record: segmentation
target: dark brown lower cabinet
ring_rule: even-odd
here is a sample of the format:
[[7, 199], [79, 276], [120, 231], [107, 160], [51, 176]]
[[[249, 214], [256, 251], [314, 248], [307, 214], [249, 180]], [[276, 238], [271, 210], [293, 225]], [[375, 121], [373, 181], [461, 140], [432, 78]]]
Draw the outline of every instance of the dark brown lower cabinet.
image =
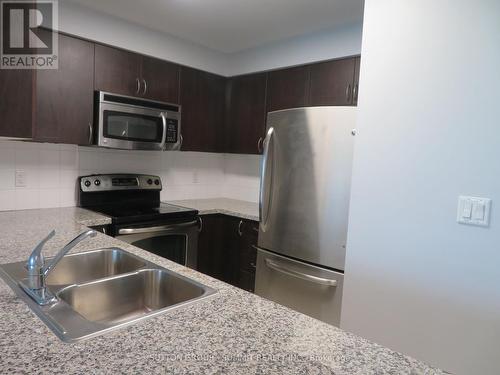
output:
[[248, 291], [254, 293], [255, 279], [256, 251], [254, 247], [257, 243], [258, 231], [258, 223], [253, 221], [241, 219], [223, 215], [202, 215], [203, 227], [198, 242], [198, 271]]
[[205, 215], [201, 217], [202, 221], [202, 229], [199, 236], [198, 243], [198, 271], [223, 281], [231, 282], [229, 275], [230, 271], [230, 265], [228, 261], [231, 253], [225, 245], [225, 216], [221, 215]]

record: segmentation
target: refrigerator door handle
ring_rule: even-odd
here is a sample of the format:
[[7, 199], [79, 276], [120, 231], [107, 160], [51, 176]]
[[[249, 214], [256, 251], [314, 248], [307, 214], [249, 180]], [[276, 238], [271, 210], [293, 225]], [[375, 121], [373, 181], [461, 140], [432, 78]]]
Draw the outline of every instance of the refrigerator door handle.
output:
[[281, 273], [294, 277], [314, 283], [326, 286], [333, 287], [337, 287], [337, 280], [319, 277], [311, 275], [294, 270], [287, 268], [285, 265], [267, 258], [265, 259], [265, 263], [267, 267]]
[[[270, 198], [264, 203], [264, 190], [268, 188], [269, 190], [269, 194], [271, 194], [271, 186], [267, 187], [266, 185], [267, 183], [266, 174], [268, 166], [269, 160], [269, 146], [273, 136], [274, 132], [274, 128], [270, 127], [265, 138], [263, 143], [264, 145], [261, 172], [259, 200], [259, 220], [261, 224], [265, 225], [267, 219], [269, 208]], [[265, 213], [264, 210], [264, 204], [266, 206]], [[272, 177], [271, 182], [272, 184]]]

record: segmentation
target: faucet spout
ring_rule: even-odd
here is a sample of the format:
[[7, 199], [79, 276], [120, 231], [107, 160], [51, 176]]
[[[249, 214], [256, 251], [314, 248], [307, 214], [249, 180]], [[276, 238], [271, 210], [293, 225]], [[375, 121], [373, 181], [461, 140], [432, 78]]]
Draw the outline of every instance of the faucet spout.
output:
[[94, 230], [87, 230], [79, 235], [63, 247], [51, 261], [48, 265], [45, 265], [42, 249], [46, 242], [50, 240], [55, 235], [55, 231], [53, 231], [43, 240], [37, 245], [30, 256], [26, 265], [28, 276], [25, 282], [20, 282], [19, 285], [24, 291], [40, 305], [46, 305], [55, 300], [55, 298], [46, 286], [46, 278], [62, 258], [72, 249], [81, 242], [87, 238], [96, 236], [97, 232]]
[[51, 261], [48, 265], [42, 268], [43, 277], [47, 277], [52, 270], [65, 255], [72, 249], [81, 242], [87, 238], [95, 237], [97, 233], [95, 230], [88, 230], [83, 232], [76, 237], [63, 247]]

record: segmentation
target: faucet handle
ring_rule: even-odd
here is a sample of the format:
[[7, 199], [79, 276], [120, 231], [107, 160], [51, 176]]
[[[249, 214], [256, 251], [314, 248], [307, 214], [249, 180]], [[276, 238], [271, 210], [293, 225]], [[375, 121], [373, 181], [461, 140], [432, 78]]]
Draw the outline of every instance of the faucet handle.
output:
[[53, 229], [34, 249], [31, 254], [26, 264], [26, 267], [30, 274], [35, 273], [39, 273], [44, 266], [44, 258], [41, 252], [44, 246], [50, 239], [54, 237], [56, 233]]

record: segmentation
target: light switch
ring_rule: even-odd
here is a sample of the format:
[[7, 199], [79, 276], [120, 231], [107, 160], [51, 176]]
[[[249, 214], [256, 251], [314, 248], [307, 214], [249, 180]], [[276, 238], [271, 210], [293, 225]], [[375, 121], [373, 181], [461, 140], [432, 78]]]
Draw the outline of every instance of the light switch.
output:
[[462, 216], [464, 218], [470, 219], [472, 215], [472, 200], [470, 199], [465, 199], [463, 203], [463, 207]]
[[487, 198], [464, 196], [460, 196], [459, 198], [457, 214], [457, 220], [459, 223], [472, 225], [483, 226], [488, 226], [489, 222], [491, 203], [491, 199]]
[[480, 201], [476, 201], [478, 202], [474, 202], [473, 207], [473, 212], [472, 219], [477, 220], [484, 220], [485, 210], [485, 206], [484, 202]]

